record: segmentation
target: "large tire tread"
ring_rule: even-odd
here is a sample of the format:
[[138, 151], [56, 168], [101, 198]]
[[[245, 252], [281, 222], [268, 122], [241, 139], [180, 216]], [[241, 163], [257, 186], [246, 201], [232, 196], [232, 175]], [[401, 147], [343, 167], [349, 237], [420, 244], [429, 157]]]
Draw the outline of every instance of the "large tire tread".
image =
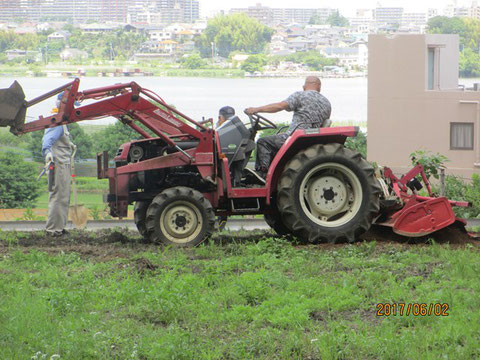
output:
[[[296, 236], [311, 243], [322, 242], [336, 243], [343, 242], [352, 242], [369, 229], [375, 217], [379, 211], [379, 196], [382, 190], [375, 177], [374, 169], [359, 153], [346, 148], [342, 144], [318, 144], [301, 151], [288, 161], [279, 180], [277, 188], [277, 205], [284, 225]], [[366, 186], [362, 188], [366, 198], [362, 202], [362, 207], [357, 215], [347, 224], [350, 226], [341, 226], [335, 231], [324, 231], [321, 226], [316, 226], [303, 215], [295, 205], [295, 198], [297, 194], [295, 188], [296, 180], [304, 168], [321, 157], [327, 162], [333, 162], [344, 159], [349, 164], [359, 169], [365, 176]]]
[[[187, 187], [178, 186], [171, 188], [165, 190], [153, 199], [146, 213], [146, 227], [148, 236], [152, 242], [158, 244], [162, 243], [182, 247], [191, 246], [195, 246], [199, 244], [209, 237], [210, 237], [214, 230], [215, 226], [215, 217], [213, 208], [210, 202], [197, 190]], [[173, 199], [195, 200], [193, 201], [199, 205], [200, 211], [204, 212], [205, 216], [204, 220], [205, 228], [196, 239], [184, 244], [177, 244], [169, 242], [158, 230], [156, 226], [158, 221], [158, 213], [164, 206], [167, 201], [173, 201]]]
[[149, 207], [150, 201], [136, 201], [134, 207], [134, 221], [139, 232], [143, 237], [147, 239], [148, 237], [148, 233], [146, 225], [146, 215], [148, 207]]
[[269, 214], [264, 214], [264, 219], [267, 224], [280, 236], [286, 236], [291, 235], [291, 231], [286, 227], [282, 220], [280, 213], [277, 210], [275, 213]]

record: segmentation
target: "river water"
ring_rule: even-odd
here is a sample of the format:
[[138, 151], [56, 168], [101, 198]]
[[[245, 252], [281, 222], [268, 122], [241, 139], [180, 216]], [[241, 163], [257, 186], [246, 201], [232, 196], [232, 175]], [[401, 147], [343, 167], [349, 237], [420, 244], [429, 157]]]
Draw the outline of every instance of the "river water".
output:
[[[152, 90], [162, 97], [167, 103], [175, 105], [180, 111], [196, 120], [211, 117], [216, 118], [220, 107], [227, 105], [233, 106], [243, 119], [245, 115], [241, 112], [246, 107], [262, 105], [283, 100], [295, 91], [302, 89], [303, 78], [251, 79], [184, 78], [174, 77], [143, 77], [105, 78], [87, 77], [80, 80], [80, 90], [134, 81], [143, 87]], [[322, 80], [322, 93], [332, 102], [332, 120], [337, 121], [357, 123], [365, 122], [367, 118], [367, 78], [333, 78]], [[8, 87], [15, 79], [21, 84], [28, 100], [38, 96], [64, 84], [68, 83], [72, 79], [60, 78], [26, 78], [0, 78], [0, 88]], [[30, 108], [27, 113], [27, 123], [40, 115], [48, 116], [55, 103], [53, 98]], [[285, 112], [269, 115], [275, 122], [291, 122], [291, 114]], [[109, 123], [113, 120], [109, 118], [88, 122], [92, 124], [104, 124]]]
[[[196, 120], [211, 117], [216, 118], [220, 107], [227, 105], [233, 106], [242, 119], [246, 118], [241, 111], [246, 107], [262, 105], [283, 100], [295, 91], [302, 89], [303, 78], [277, 78], [273, 79], [257, 78], [233, 79], [201, 78], [161, 77], [139, 77], [107, 78], [87, 77], [81, 79], [80, 90], [134, 81], [142, 86], [155, 92], [163, 98], [167, 103], [175, 105], [180, 111]], [[367, 118], [367, 78], [328, 78], [322, 80], [322, 93], [332, 102], [332, 111], [331, 120], [335, 121], [348, 122], [365, 126]], [[0, 78], [0, 88], [8, 87], [15, 79], [21, 84], [28, 100], [69, 82], [72, 79], [60, 78], [26, 78]], [[27, 113], [27, 123], [40, 115], [48, 116], [55, 103], [53, 99], [47, 100], [30, 108]], [[286, 123], [291, 121], [291, 114], [283, 112], [267, 116], [274, 121]], [[111, 117], [99, 120], [90, 121], [89, 124], [107, 124], [112, 122]], [[480, 79], [460, 79], [460, 83], [467, 86], [471, 86]]]

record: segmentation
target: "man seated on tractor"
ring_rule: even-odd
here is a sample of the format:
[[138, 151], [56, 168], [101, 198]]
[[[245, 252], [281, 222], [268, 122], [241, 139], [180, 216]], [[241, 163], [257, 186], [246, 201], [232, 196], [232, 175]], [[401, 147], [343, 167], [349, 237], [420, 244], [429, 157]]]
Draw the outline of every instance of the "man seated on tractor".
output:
[[260, 113], [275, 113], [284, 110], [294, 112], [291, 125], [285, 133], [260, 138], [257, 143], [257, 153], [255, 169], [259, 175], [265, 178], [269, 167], [276, 154], [289, 136], [297, 129], [319, 128], [330, 118], [331, 110], [331, 105], [328, 99], [320, 93], [321, 87], [321, 82], [319, 78], [314, 76], [310, 76], [306, 78], [303, 88], [304, 91], [298, 91], [289, 96], [286, 100], [280, 102], [258, 107], [250, 107], [244, 111], [249, 115]]

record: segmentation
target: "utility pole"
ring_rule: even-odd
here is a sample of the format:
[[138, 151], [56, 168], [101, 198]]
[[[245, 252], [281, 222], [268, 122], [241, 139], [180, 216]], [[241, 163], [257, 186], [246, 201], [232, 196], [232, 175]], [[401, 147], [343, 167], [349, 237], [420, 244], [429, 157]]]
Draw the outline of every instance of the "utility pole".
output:
[[212, 54], [212, 64], [214, 64], [214, 51], [215, 43], [213, 42], [211, 42]]

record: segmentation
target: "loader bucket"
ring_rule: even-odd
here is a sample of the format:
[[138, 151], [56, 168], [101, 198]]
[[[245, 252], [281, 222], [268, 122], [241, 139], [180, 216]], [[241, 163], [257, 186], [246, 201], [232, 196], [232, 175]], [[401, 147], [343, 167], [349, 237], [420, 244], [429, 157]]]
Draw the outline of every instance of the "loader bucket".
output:
[[25, 95], [22, 88], [16, 80], [9, 88], [0, 89], [0, 127], [10, 127], [10, 131], [14, 134], [17, 134], [22, 131], [24, 126], [26, 113], [26, 106]]

